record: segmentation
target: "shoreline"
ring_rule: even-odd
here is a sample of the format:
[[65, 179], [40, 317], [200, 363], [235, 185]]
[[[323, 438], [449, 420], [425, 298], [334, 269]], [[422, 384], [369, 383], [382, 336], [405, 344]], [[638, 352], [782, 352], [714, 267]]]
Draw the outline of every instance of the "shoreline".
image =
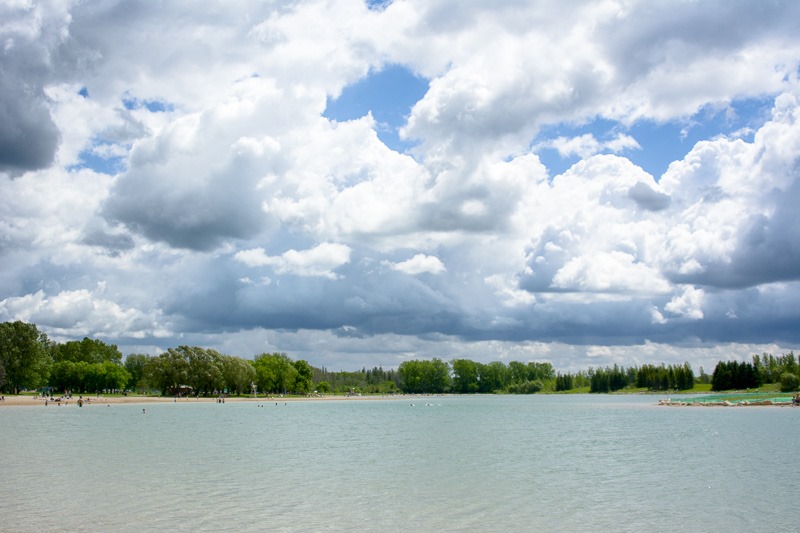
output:
[[[101, 405], [170, 403], [183, 404], [208, 403], [217, 403], [218, 397], [181, 397], [177, 398], [156, 396], [121, 396], [73, 395], [72, 398], [62, 400], [59, 404], [68, 406], [77, 405], [82, 396], [84, 406]], [[224, 398], [225, 403], [260, 402], [304, 402], [333, 401], [396, 400], [417, 397], [413, 395], [403, 396], [340, 396], [328, 395], [326, 396], [300, 397], [228, 397]], [[45, 406], [46, 399], [48, 406], [58, 403], [42, 396], [37, 397], [22, 395], [11, 395], [5, 396], [5, 400], [0, 402], [0, 407], [28, 407]]]

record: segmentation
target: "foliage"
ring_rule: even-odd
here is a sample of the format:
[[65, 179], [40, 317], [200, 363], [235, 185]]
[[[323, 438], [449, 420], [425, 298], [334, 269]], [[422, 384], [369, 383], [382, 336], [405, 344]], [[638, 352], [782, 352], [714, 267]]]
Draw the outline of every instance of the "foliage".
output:
[[75, 362], [99, 363], [110, 362], [118, 365], [122, 364], [122, 355], [116, 345], [109, 345], [99, 340], [86, 337], [80, 341], [69, 341], [65, 343], [55, 345], [52, 351], [54, 362], [68, 361]]
[[761, 385], [762, 381], [759, 369], [749, 362], [742, 362], [732, 361], [726, 362], [720, 361], [717, 365], [712, 375], [712, 390], [717, 391], [736, 389], [743, 389], [756, 388]]
[[764, 353], [760, 356], [756, 354], [752, 356], [752, 363], [762, 378], [764, 383], [775, 383], [780, 382], [783, 374], [786, 373], [794, 374], [800, 378], [800, 362], [792, 351], [776, 357], [771, 354]]
[[590, 392], [595, 393], [605, 393], [617, 391], [629, 385], [628, 376], [624, 369], [619, 367], [615, 364], [613, 368], [599, 369], [595, 370], [591, 378], [590, 387]]
[[766, 384], [777, 389], [796, 390], [800, 381], [800, 359], [792, 352], [775, 357], [771, 354], [752, 355], [752, 363], [719, 362], [711, 377], [700, 366], [700, 376], [696, 378], [688, 361], [681, 365], [647, 364], [625, 368], [617, 366], [567, 373], [556, 373], [550, 362], [495, 362], [483, 363], [457, 358], [448, 363], [439, 359], [406, 361], [396, 370], [379, 367], [352, 372], [334, 372], [314, 367], [304, 360], [292, 360], [284, 353], [262, 354], [251, 360], [221, 354], [215, 350], [185, 346], [170, 349], [155, 357], [139, 354], [129, 354], [122, 365], [122, 356], [117, 346], [86, 337], [61, 344], [53, 343], [33, 325], [17, 321], [0, 323], [0, 390], [7, 392], [49, 384], [57, 388], [85, 392], [130, 388], [157, 388], [164, 394], [185, 390], [206, 395], [223, 391], [234, 394], [249, 393], [255, 383], [261, 392], [307, 394], [314, 390], [326, 393], [370, 393], [389, 394], [399, 391], [414, 393], [508, 393], [529, 394], [544, 391], [610, 392], [623, 389], [673, 390], [706, 389], [719, 390], [754, 388]]
[[800, 379], [795, 374], [788, 372], [784, 372], [781, 376], [780, 384], [780, 388], [781, 392], [789, 392], [796, 391], [800, 383]]
[[255, 382], [256, 378], [256, 370], [252, 363], [239, 357], [224, 355], [219, 355], [218, 360], [224, 385], [230, 394], [239, 394], [248, 393], [252, 390], [252, 386]]
[[555, 386], [555, 391], [565, 391], [570, 390], [574, 388], [574, 382], [572, 374], [563, 374], [563, 375], [559, 373], [556, 377]]
[[149, 359], [149, 356], [142, 354], [130, 354], [125, 357], [124, 367], [128, 372], [130, 376], [130, 379], [127, 387], [131, 389], [144, 388], [146, 383], [145, 376], [145, 367]]
[[663, 365], [658, 366], [646, 364], [637, 369], [635, 383], [636, 387], [645, 388], [655, 391], [662, 390], [687, 390], [693, 388], [695, 380], [694, 374], [690, 365], [687, 362], [682, 365], [671, 365], [667, 366]]
[[255, 357], [254, 364], [256, 372], [256, 382], [259, 391], [283, 394], [292, 393], [305, 393], [309, 390], [306, 386], [305, 377], [301, 376], [297, 368], [285, 353], [274, 353], [272, 354], [261, 354]]
[[389, 394], [397, 392], [400, 382], [399, 374], [394, 370], [385, 370], [381, 367], [375, 367], [370, 370], [365, 368], [360, 371], [352, 372], [346, 371], [332, 372], [325, 368], [319, 368], [311, 367], [313, 374], [313, 382], [317, 384], [317, 390], [322, 392], [319, 388], [319, 382], [327, 382], [330, 388], [329, 392], [338, 393], [358, 393]]
[[532, 394], [537, 393], [543, 390], [544, 386], [543, 382], [538, 379], [536, 380], [530, 380], [520, 383], [515, 383], [509, 386], [508, 392], [514, 394]]
[[82, 393], [118, 390], [122, 390], [130, 379], [130, 374], [125, 368], [118, 364], [107, 361], [100, 363], [91, 363], [84, 361], [74, 361], [63, 360], [53, 363], [49, 383], [54, 389]]
[[451, 363], [453, 373], [452, 384], [452, 388], [453, 392], [466, 394], [479, 392], [479, 364], [473, 361], [465, 359], [454, 359]]
[[46, 384], [49, 374], [52, 360], [50, 352], [52, 346], [46, 335], [38, 330], [35, 325], [18, 321], [0, 323], [0, 366], [4, 369], [5, 383], [1, 386], [3, 391], [16, 393], [21, 389], [34, 389]]
[[435, 358], [431, 360], [415, 360], [405, 361], [399, 366], [398, 371], [401, 383], [401, 389], [407, 393], [427, 393], [436, 394], [449, 392], [450, 388], [450, 376], [449, 365], [440, 359]]
[[188, 375], [188, 361], [185, 357], [182, 351], [171, 348], [156, 357], [151, 357], [144, 367], [144, 374], [150, 385], [160, 390], [162, 395], [174, 394], [183, 386], [187, 385]]
[[205, 396], [226, 392], [230, 394], [250, 393], [251, 386], [256, 380], [256, 369], [251, 362], [238, 357], [223, 355], [215, 350], [196, 347], [181, 346], [172, 348], [156, 357], [135, 357], [131, 364], [137, 367], [141, 365], [143, 369], [142, 379], [149, 385], [160, 390], [162, 395], [175, 394], [182, 390], [190, 390], [192, 394]]

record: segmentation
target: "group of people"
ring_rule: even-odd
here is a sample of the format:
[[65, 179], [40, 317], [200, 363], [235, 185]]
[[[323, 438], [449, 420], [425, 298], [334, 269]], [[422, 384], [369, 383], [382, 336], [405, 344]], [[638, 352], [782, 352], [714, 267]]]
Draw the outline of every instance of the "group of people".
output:
[[792, 399], [792, 404], [795, 405], [800, 405], [800, 393], [797, 393]]

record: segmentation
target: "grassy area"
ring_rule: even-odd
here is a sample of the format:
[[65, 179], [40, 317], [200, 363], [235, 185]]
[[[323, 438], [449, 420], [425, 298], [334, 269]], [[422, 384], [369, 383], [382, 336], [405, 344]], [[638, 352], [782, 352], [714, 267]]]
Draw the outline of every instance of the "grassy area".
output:
[[794, 393], [783, 393], [775, 391], [753, 391], [751, 392], [735, 391], [719, 393], [701, 396], [687, 400], [687, 403], [712, 403], [719, 402], [742, 403], [750, 403], [768, 400], [777, 403], [790, 403]]

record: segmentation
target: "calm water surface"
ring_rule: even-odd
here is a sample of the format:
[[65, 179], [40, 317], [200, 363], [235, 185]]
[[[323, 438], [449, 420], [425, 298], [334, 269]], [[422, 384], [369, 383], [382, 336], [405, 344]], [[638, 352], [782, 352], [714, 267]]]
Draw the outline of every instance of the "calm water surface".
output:
[[800, 409], [771, 407], [715, 408], [658, 407], [654, 396], [480, 396], [361, 401], [169, 404], [0, 408], [0, 531], [519, 531], [683, 531], [704, 532], [797, 531], [800, 523], [797, 496]]

